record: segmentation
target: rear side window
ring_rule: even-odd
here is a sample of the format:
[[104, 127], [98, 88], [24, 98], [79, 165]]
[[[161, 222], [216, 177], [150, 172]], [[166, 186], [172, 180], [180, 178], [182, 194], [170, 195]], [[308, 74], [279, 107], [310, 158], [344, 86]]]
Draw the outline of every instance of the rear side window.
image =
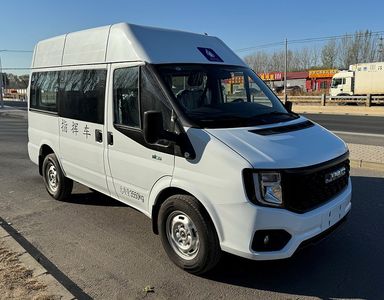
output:
[[31, 80], [30, 99], [30, 107], [36, 109], [54, 112], [57, 112], [58, 85], [59, 72], [37, 72], [32, 74]]
[[104, 118], [105, 87], [106, 83], [106, 70], [72, 70], [68, 71], [60, 71], [60, 107], [59, 112], [60, 116], [73, 119], [95, 123], [104, 124]]

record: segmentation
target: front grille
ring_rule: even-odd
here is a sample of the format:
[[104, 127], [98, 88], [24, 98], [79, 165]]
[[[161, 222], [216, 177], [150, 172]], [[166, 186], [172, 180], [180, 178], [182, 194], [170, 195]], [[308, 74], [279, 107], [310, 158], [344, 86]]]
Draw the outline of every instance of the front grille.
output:
[[[291, 170], [285, 170], [282, 174], [283, 202], [286, 209], [299, 213], [303, 213], [313, 209], [327, 202], [342, 191], [347, 186], [348, 182], [350, 168], [348, 158], [341, 161], [338, 159], [320, 166], [316, 166], [312, 168], [307, 168]], [[340, 169], [344, 167], [346, 171], [344, 175], [326, 184], [326, 178], [329, 178], [329, 174]]]

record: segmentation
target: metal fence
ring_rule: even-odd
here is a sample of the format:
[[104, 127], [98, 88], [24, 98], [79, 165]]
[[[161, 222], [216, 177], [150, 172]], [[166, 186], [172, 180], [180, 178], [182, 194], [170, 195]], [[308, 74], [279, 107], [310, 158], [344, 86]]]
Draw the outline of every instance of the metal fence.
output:
[[[302, 105], [317, 105], [322, 106], [345, 105], [354, 105], [367, 106], [367, 107], [379, 105], [384, 105], [384, 96], [376, 96], [372, 95], [360, 96], [342, 96], [332, 97], [328, 95], [323, 94], [316, 96], [287, 96], [287, 100], [288, 100], [295, 104]], [[282, 100], [284, 100], [284, 96], [282, 96]]]

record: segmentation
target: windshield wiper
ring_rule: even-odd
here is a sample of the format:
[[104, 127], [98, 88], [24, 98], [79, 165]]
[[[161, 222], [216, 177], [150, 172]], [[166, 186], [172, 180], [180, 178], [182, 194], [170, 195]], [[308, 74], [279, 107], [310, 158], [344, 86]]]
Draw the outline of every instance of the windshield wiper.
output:
[[270, 122], [274, 123], [278, 121], [287, 121], [291, 120], [296, 119], [300, 116], [294, 113], [284, 112], [273, 111], [271, 112], [255, 115], [249, 118], [249, 119], [253, 121], [257, 121], [265, 123], [270, 123]]
[[216, 118], [212, 116], [195, 120], [200, 123], [203, 127], [208, 126], [208, 127], [213, 126], [213, 128], [222, 128], [236, 126], [247, 126], [248, 124], [248, 118], [239, 116], [231, 115], [221, 115]]
[[287, 115], [292, 116], [292, 114], [291, 113], [283, 112], [274, 111], [270, 112], [257, 115], [252, 116], [255, 117], [261, 117], [268, 116], [273, 115], [271, 116]]

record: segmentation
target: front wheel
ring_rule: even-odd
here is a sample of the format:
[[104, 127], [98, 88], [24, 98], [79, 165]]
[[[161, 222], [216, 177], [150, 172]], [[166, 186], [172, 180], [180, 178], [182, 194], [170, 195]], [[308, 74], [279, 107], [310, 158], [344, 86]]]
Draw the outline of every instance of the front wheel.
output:
[[65, 177], [63, 171], [62, 171], [55, 154], [51, 153], [46, 156], [43, 162], [42, 171], [43, 169], [43, 178], [45, 186], [48, 192], [54, 199], [61, 200], [68, 198], [72, 191], [73, 185], [73, 181], [70, 179]]
[[160, 208], [158, 222], [158, 226], [160, 229], [160, 235], [163, 246], [171, 260], [179, 267], [193, 274], [202, 274], [207, 272], [213, 268], [218, 262], [221, 256], [221, 251], [216, 231], [210, 218], [200, 203], [194, 197], [187, 195], [175, 195], [167, 199]]

